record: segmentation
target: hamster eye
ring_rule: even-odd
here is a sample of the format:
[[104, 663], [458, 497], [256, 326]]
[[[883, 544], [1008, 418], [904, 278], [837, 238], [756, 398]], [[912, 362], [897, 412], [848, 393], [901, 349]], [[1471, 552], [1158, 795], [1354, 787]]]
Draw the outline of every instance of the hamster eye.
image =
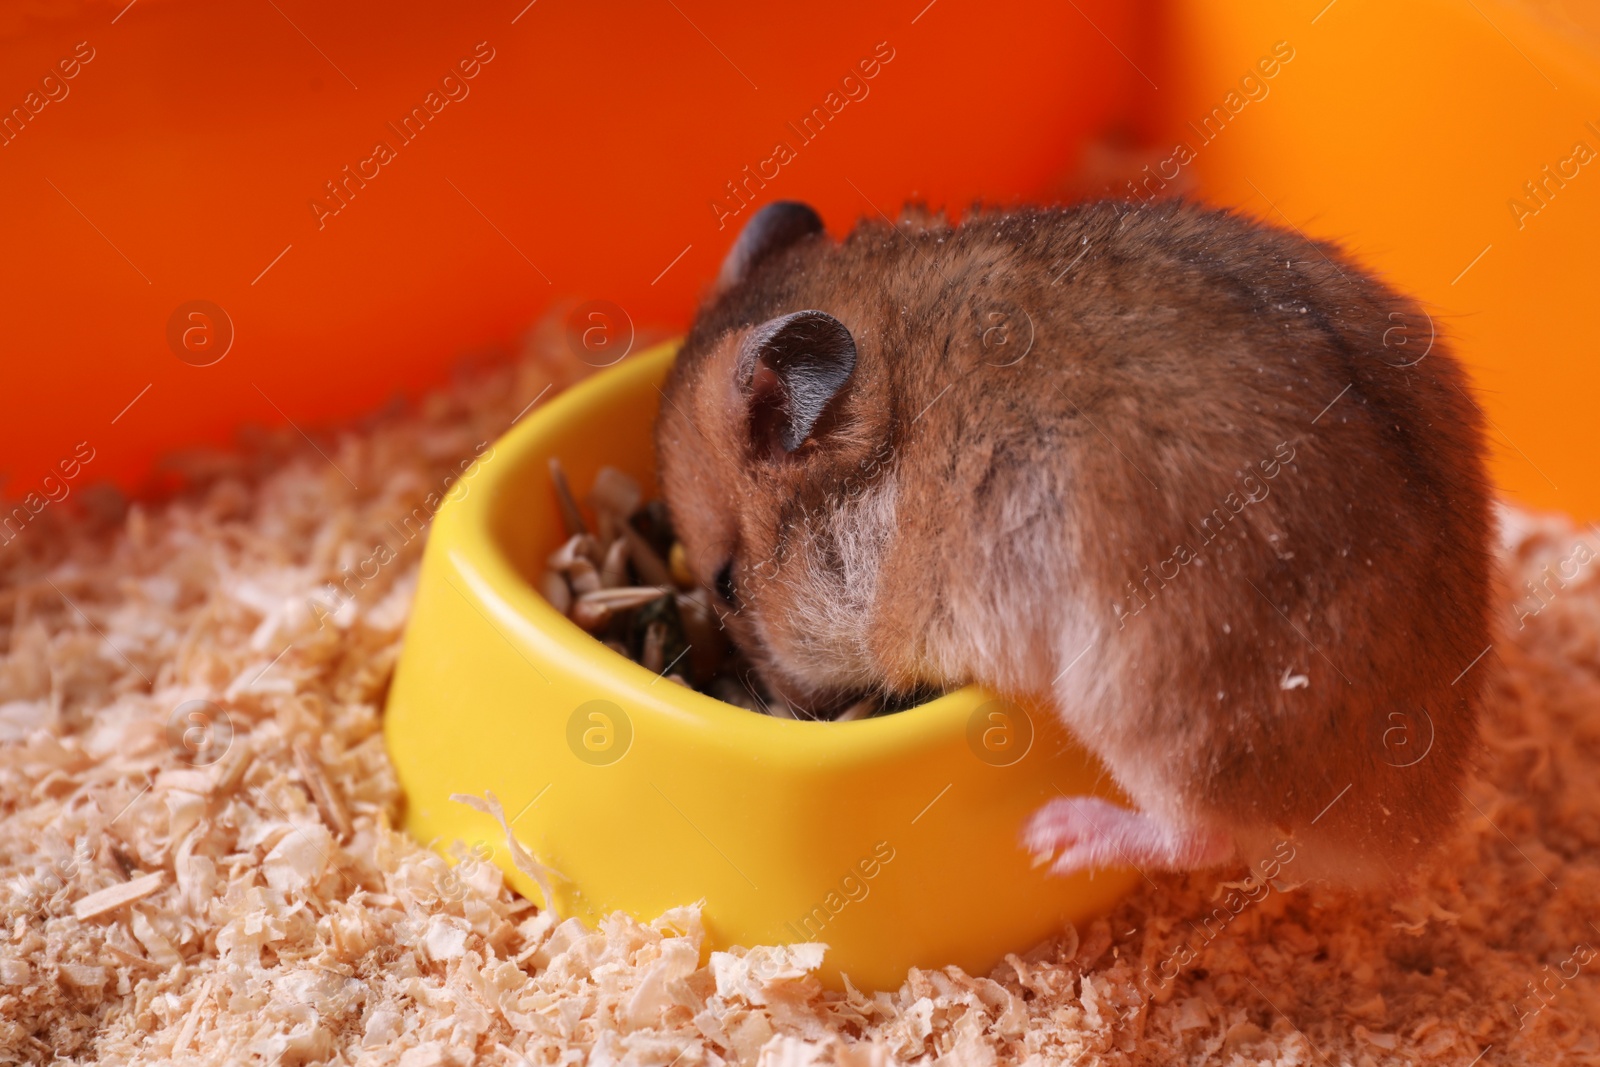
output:
[[714, 580], [714, 589], [718, 596], [731, 606], [737, 606], [737, 594], [735, 589], [732, 570], [733, 562], [730, 558], [717, 573]]

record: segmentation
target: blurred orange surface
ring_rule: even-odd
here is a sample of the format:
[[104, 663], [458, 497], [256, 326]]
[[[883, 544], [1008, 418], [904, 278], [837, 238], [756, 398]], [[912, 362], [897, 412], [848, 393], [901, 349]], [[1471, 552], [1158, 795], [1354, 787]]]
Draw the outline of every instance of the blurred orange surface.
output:
[[1467, 361], [1489, 415], [1497, 485], [1523, 504], [1600, 517], [1600, 489], [1583, 436], [1600, 381], [1590, 297], [1600, 272], [1600, 18], [1552, 0], [1305, 0], [1002, 2], [939, 0], [866, 6], [834, 1], [752, 11], [717, 0], [627, 0], [595, 6], [540, 0], [441, 8], [414, 2], [321, 8], [300, 0], [252, 0], [225, 6], [186, 0], [75, 0], [13, 4], [0, 11], [0, 182], [8, 208], [0, 282], [7, 334], [0, 406], [0, 494], [12, 498], [104, 478], [137, 489], [163, 452], [226, 440], [243, 424], [325, 426], [438, 383], [458, 359], [508, 350], [539, 316], [599, 302], [602, 341], [624, 345], [631, 329], [681, 329], [733, 234], [755, 204], [782, 197], [810, 200], [836, 232], [916, 196], [945, 208], [1085, 193], [1199, 196], [1341, 244], [1429, 308], [1400, 338], [1421, 351], [1437, 332]]
[[15, 4], [0, 14], [0, 108], [16, 108], [0, 142], [0, 191], [8, 207], [0, 279], [6, 326], [5, 390], [0, 390], [0, 493], [16, 499], [67, 473], [138, 487], [162, 452], [197, 443], [225, 443], [240, 424], [315, 426], [370, 410], [398, 391], [417, 394], [462, 356], [508, 347], [546, 308], [595, 299], [613, 302], [611, 328], [683, 325], [752, 200], [806, 198], [839, 230], [915, 195], [953, 206], [1038, 196], [1074, 164], [1082, 142], [1114, 120], [1138, 74], [1111, 41], [1137, 49], [1136, 8], [1110, 1], [980, 3], [967, 0], [860, 5], [838, 0], [755, 9], [718, 0], [623, 0], [605, 5], [523, 0], [467, 5], [166, 0]]
[[[1467, 364], [1490, 422], [1491, 473], [1500, 490], [1523, 505], [1600, 518], [1600, 479], [1594, 471], [1593, 413], [1600, 390], [1594, 308], [1600, 265], [1600, 14], [1592, 5], [1496, 0], [1292, 0], [1172, 0], [1161, 26], [1167, 58], [1151, 121], [1167, 146], [1186, 141], [1195, 149], [1188, 176], [1197, 195], [1344, 245], [1356, 258], [1423, 302], [1431, 320], [1403, 325], [1388, 341], [1396, 357], [1419, 358], [1437, 331]], [[1241, 83], [1280, 41], [1295, 54], [1264, 87]], [[1225, 103], [1230, 92], [1242, 103], [1236, 114]]]

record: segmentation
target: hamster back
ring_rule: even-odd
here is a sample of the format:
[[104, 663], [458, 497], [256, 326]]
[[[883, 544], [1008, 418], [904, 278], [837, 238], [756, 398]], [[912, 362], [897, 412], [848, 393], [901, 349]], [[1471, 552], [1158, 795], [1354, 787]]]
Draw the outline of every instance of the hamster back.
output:
[[663, 487], [692, 569], [721, 594], [726, 626], [771, 687], [799, 705], [837, 703], [865, 690], [901, 692], [978, 682], [999, 691], [1046, 695], [1137, 804], [1138, 813], [1066, 801], [1047, 806], [1024, 832], [1028, 847], [1060, 851], [1059, 871], [1116, 861], [1177, 868], [1268, 854], [1293, 841], [1299, 873], [1361, 880], [1406, 869], [1454, 814], [1473, 741], [1489, 636], [1490, 518], [1481, 417], [1462, 372], [1424, 312], [1333, 248], [1227, 213], [1181, 204], [1100, 203], [1065, 209], [975, 213], [957, 226], [920, 212], [893, 226], [867, 221], [836, 243], [804, 205], [769, 205], [748, 224], [691, 331], [667, 385], [657, 435]]

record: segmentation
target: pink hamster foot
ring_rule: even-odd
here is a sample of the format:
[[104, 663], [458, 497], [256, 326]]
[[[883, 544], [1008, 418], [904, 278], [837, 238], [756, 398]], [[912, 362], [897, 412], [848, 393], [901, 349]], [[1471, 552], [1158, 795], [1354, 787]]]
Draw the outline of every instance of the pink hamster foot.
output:
[[1023, 844], [1033, 854], [1055, 857], [1049, 869], [1060, 876], [1111, 866], [1132, 866], [1138, 869], [1186, 870], [1213, 866], [1226, 862], [1234, 853], [1234, 843], [1227, 834], [1207, 829], [1182, 829], [1169, 826], [1146, 814], [1128, 809], [1096, 797], [1056, 798], [1033, 814], [1023, 831]]

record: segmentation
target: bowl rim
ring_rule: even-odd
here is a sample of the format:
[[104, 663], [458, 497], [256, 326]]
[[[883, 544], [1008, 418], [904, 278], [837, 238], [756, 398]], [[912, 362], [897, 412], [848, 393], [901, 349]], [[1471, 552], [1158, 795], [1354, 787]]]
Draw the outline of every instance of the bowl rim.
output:
[[[843, 722], [781, 718], [746, 710], [694, 689], [673, 684], [653, 686], [660, 676], [610, 649], [553, 607], [515, 565], [495, 531], [495, 521], [512, 490], [509, 483], [531, 463], [554, 453], [552, 442], [574, 431], [578, 423], [594, 419], [615, 393], [643, 387], [643, 381], [663, 377], [682, 342], [678, 337], [631, 356], [575, 384], [522, 418], [494, 443], [495, 463], [476, 461], [468, 473], [475, 489], [453, 501], [438, 533], [451, 562], [491, 617], [514, 623], [513, 627], [496, 627], [526, 659], [529, 655], [527, 628], [537, 631], [552, 644], [576, 654], [560, 664], [564, 672], [591, 675], [606, 696], [631, 709], [661, 709], [687, 728], [726, 739], [731, 732], [754, 744], [777, 742], [812, 749], [810, 742], [830, 741], [824, 748], [838, 758], [841, 738], [864, 758], [947, 741], [953, 731], [965, 731], [976, 709], [998, 699], [1023, 708], [1029, 701], [1000, 697], [971, 684], [893, 714]], [[815, 751], [796, 754], [814, 758]]]

